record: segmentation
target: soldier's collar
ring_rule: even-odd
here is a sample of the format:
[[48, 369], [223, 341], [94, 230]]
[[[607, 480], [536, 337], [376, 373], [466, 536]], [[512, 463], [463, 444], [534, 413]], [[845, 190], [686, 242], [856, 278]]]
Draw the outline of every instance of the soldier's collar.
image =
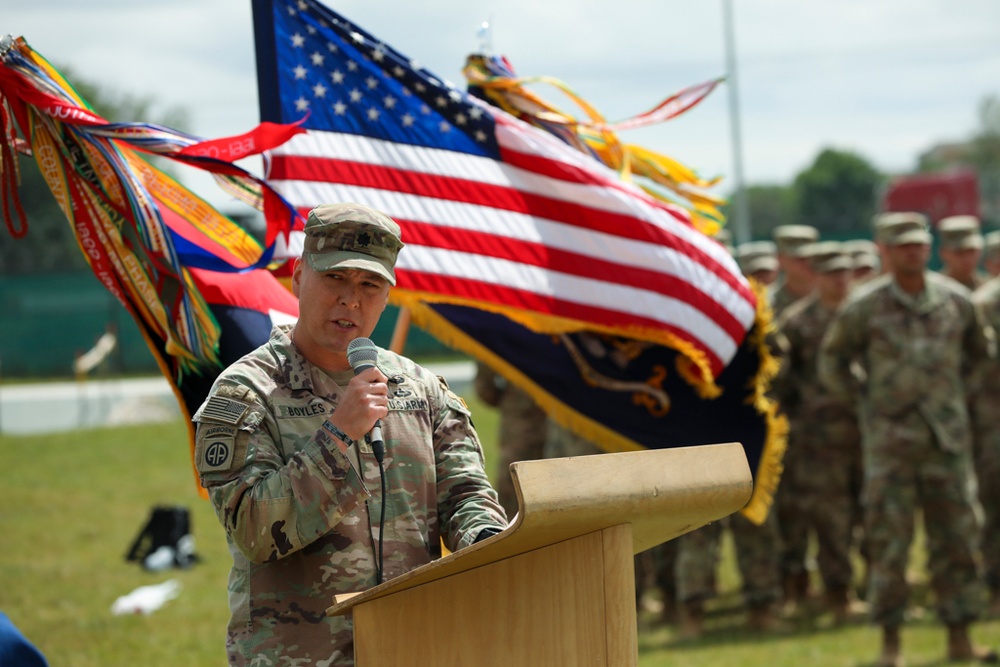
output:
[[286, 382], [289, 388], [293, 390], [307, 389], [312, 392], [313, 388], [312, 373], [310, 364], [298, 350], [292, 341], [291, 336], [294, 325], [275, 325], [271, 335], [271, 346], [278, 358], [279, 367], [286, 370]]

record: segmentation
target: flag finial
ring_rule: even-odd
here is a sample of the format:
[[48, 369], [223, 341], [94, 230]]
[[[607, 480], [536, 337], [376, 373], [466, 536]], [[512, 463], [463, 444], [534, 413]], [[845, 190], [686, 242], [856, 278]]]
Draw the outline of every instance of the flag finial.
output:
[[492, 30], [490, 21], [488, 20], [481, 23], [477, 31], [477, 35], [479, 42], [479, 52], [484, 55], [490, 55], [492, 52]]

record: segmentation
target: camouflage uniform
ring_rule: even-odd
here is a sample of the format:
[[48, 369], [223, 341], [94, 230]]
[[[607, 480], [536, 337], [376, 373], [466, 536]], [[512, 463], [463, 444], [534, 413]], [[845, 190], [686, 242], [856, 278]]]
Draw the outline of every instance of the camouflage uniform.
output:
[[987, 279], [1000, 275], [1000, 230], [988, 232], [984, 236], [984, 247], [982, 259], [986, 273]]
[[[785, 262], [808, 259], [800, 252], [813, 244], [819, 239], [819, 233], [816, 228], [808, 225], [781, 225], [772, 231], [778, 257]], [[787, 281], [787, 277], [783, 272], [781, 277], [769, 292], [769, 302], [775, 318], [779, 317], [788, 306], [807, 295], [812, 286], [796, 284], [794, 289], [790, 289]]]
[[779, 317], [787, 308], [803, 297], [791, 293], [788, 288], [786, 280], [782, 277], [771, 288], [768, 293], [769, 304], [772, 310], [772, 313], [775, 318]]
[[[376, 584], [375, 540], [382, 503], [378, 468], [368, 443], [357, 442], [360, 472], [351, 461], [352, 454], [327, 421], [354, 372], [328, 373], [307, 361], [290, 341], [291, 326], [275, 327], [268, 342], [223, 372], [203, 407], [197, 413], [196, 466], [226, 533], [233, 564], [229, 579], [230, 620], [226, 650], [231, 664], [353, 665], [352, 627], [349, 619], [324, 615], [335, 594], [361, 591]], [[466, 406], [442, 380], [404, 357], [379, 349], [376, 365], [389, 379], [389, 414], [382, 422], [385, 444], [386, 506], [382, 540], [386, 581], [440, 557], [441, 539], [451, 551], [471, 545], [482, 529], [504, 527], [506, 520], [483, 470], [483, 455]]]
[[990, 278], [989, 276], [981, 272], [974, 273], [970, 278], [961, 280], [948, 274], [946, 271], [943, 275], [961, 284], [969, 290], [974, 291], [983, 286]]
[[508, 517], [513, 517], [518, 510], [517, 498], [509, 470], [511, 464], [517, 461], [543, 459], [547, 428], [547, 416], [527, 392], [512, 384], [506, 382], [486, 365], [479, 363], [474, 383], [477, 394], [487, 405], [498, 408], [500, 413], [499, 436], [500, 459], [498, 464], [496, 489], [501, 503]]
[[[853, 400], [829, 394], [818, 382], [816, 376], [816, 361], [821, 341], [836, 311], [824, 306], [815, 294], [798, 302], [786, 311], [779, 322], [779, 329], [785, 340], [786, 355], [774, 387], [783, 408], [789, 418], [789, 451], [796, 455], [787, 458], [779, 493], [785, 501], [782, 506], [797, 504], [806, 528], [814, 530], [818, 544], [818, 567], [828, 595], [846, 595], [853, 578], [849, 555], [854, 521], [858, 514], [862, 472], [860, 433]], [[796, 553], [795, 560], [800, 564], [804, 555]]]
[[[784, 454], [782, 480], [775, 494], [773, 509], [781, 544], [781, 555], [779, 559], [779, 575], [782, 579], [786, 600], [790, 602], [807, 595], [809, 588], [809, 574], [806, 569], [806, 556], [808, 548], [808, 529], [806, 517], [797, 498], [785, 489], [799, 485], [794, 478], [800, 466], [796, 465], [796, 460], [801, 454], [793, 447], [789, 447]], [[784, 267], [807, 266], [810, 262], [808, 250], [818, 245], [819, 232], [816, 228], [806, 225], [781, 225], [772, 231], [781, 263]], [[811, 293], [813, 286], [811, 282], [802, 280], [802, 275], [795, 276], [795, 287], [789, 287], [789, 277], [785, 272], [768, 293], [768, 300], [775, 323], [784, 312], [797, 301]]]
[[675, 565], [677, 600], [682, 603], [697, 603], [713, 598], [716, 594], [716, 575], [720, 554], [723, 530], [729, 518], [714, 522], [682, 535], [674, 540], [678, 546]]
[[[1000, 362], [993, 359], [981, 368], [981, 382], [971, 404], [972, 408], [974, 435], [973, 445], [976, 474], [980, 482], [978, 489], [984, 517], [982, 552], [985, 577], [994, 602], [1000, 598], [1000, 484], [995, 483], [1000, 477]], [[973, 300], [980, 308], [987, 322], [996, 331], [1000, 330], [1000, 278], [993, 278], [973, 294]]]
[[[988, 281], [989, 276], [977, 270], [973, 270], [973, 265], [978, 264], [984, 247], [984, 238], [980, 230], [980, 222], [977, 217], [969, 215], [957, 215], [944, 218], [938, 222], [939, 244], [939, 254], [944, 266], [942, 274], [960, 283], [972, 292]], [[964, 254], [967, 259], [953, 258], [952, 253]], [[958, 261], [959, 265], [950, 265], [948, 261]]]
[[903, 623], [908, 590], [906, 570], [916, 508], [923, 509], [930, 571], [940, 617], [948, 626], [963, 626], [981, 613], [982, 591], [976, 560], [978, 528], [969, 485], [971, 435], [965, 396], [972, 370], [992, 354], [992, 340], [966, 290], [947, 278], [925, 272], [925, 287], [919, 295], [910, 295], [901, 290], [890, 273], [872, 280], [853, 291], [824, 338], [819, 357], [819, 377], [831, 391], [847, 397], [858, 396], [865, 475], [863, 495], [871, 561], [868, 601], [875, 621], [886, 627], [897, 627]]

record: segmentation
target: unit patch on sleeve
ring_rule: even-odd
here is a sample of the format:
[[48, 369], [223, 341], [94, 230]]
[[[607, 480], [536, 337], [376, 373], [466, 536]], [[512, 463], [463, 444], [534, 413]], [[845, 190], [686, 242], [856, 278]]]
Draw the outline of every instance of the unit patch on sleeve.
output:
[[216, 395], [212, 395], [209, 399], [201, 411], [201, 420], [212, 420], [234, 425], [238, 424], [243, 416], [250, 407], [249, 403]]
[[198, 471], [203, 472], [208, 472], [228, 470], [233, 466], [237, 429], [231, 426], [215, 425], [203, 423], [200, 429], [197, 445], [196, 460]]

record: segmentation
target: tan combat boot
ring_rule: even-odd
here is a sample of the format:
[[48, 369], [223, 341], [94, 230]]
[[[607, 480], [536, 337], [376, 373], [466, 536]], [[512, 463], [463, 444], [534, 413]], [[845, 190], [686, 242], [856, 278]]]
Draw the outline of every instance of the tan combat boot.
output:
[[995, 650], [973, 644], [969, 635], [967, 624], [948, 625], [948, 643], [947, 656], [949, 661], [958, 662], [975, 660], [987, 664], [996, 664], [1000, 661], [1000, 657]]

